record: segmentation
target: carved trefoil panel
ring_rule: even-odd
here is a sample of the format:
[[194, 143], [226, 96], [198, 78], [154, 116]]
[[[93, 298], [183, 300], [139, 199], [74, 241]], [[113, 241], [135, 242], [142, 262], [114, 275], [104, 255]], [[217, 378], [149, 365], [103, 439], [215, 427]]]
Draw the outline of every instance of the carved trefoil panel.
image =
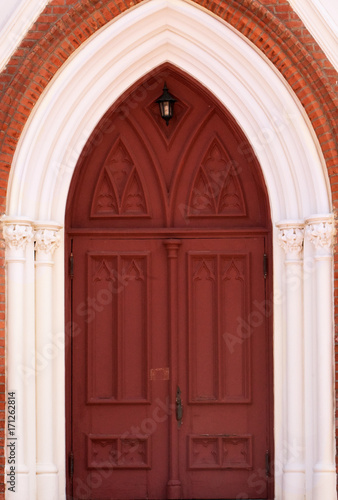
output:
[[148, 252], [133, 253], [123, 252], [88, 252], [87, 257], [88, 278], [87, 283], [87, 301], [79, 306], [79, 313], [86, 315], [88, 352], [87, 357], [87, 402], [95, 404], [100, 403], [143, 402], [148, 399], [148, 327], [149, 319], [147, 310], [148, 298], [148, 269], [150, 256]]
[[[148, 267], [148, 255], [122, 255], [120, 257], [120, 262], [121, 274], [124, 285], [118, 297], [119, 305], [119, 328], [121, 369], [120, 373], [121, 381], [121, 396], [123, 400], [145, 400], [147, 396], [148, 364], [147, 345], [149, 319], [148, 314], [148, 280], [149, 276]], [[132, 370], [127, 368], [133, 366]]]
[[246, 216], [246, 210], [243, 192], [236, 163], [232, 161], [229, 155], [217, 137], [211, 143], [205, 155], [197, 172], [188, 203], [188, 216], [192, 217], [229, 216]]
[[220, 324], [220, 329], [222, 336], [222, 341], [220, 345], [220, 384], [221, 400], [229, 402], [249, 402], [251, 397], [250, 379], [251, 367], [251, 339], [253, 332], [252, 326], [249, 321], [250, 313], [250, 254], [238, 254], [234, 255], [220, 255], [220, 302], [219, 306]]
[[88, 398], [89, 402], [117, 400], [118, 396], [118, 351], [117, 296], [114, 292], [118, 285], [119, 276], [118, 263], [118, 256], [113, 254], [99, 254], [89, 253], [87, 262], [88, 270], [88, 287], [87, 302], [83, 306], [83, 313], [87, 313], [88, 333], [88, 351], [87, 370]]
[[218, 339], [217, 316], [218, 305], [217, 290], [217, 255], [206, 255], [203, 253], [189, 253], [189, 342], [190, 346], [189, 351], [189, 360], [191, 377], [190, 384], [191, 401], [206, 402], [214, 402], [218, 400], [218, 360], [217, 351]]
[[251, 341], [252, 329], [248, 321], [250, 314], [250, 295], [251, 291], [250, 282], [250, 253], [227, 254], [220, 252], [211, 253], [199, 252], [188, 252], [188, 289], [189, 311], [189, 399], [190, 403], [247, 403], [251, 401]]
[[87, 465], [89, 469], [150, 469], [150, 437], [146, 435], [139, 436], [135, 435], [126, 437], [122, 435], [96, 434], [89, 434], [87, 437]]
[[188, 469], [212, 469], [216, 470], [225, 469], [252, 469], [252, 437], [250, 434], [236, 435], [188, 435], [189, 458]]
[[91, 210], [91, 218], [114, 217], [143, 217], [148, 216], [148, 207], [143, 183], [139, 174], [140, 170], [124, 142], [119, 138], [110, 151], [102, 167], [94, 192]]

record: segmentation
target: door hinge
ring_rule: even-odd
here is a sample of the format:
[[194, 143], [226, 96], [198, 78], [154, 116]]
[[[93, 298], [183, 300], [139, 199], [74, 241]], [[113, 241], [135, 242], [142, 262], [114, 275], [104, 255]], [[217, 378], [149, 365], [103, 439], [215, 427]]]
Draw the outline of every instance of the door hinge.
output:
[[69, 475], [72, 480], [74, 473], [74, 456], [73, 452], [70, 452], [69, 455]]
[[266, 450], [265, 457], [266, 474], [267, 477], [270, 477], [270, 454], [269, 450]]
[[69, 259], [69, 270], [70, 278], [73, 279], [74, 275], [74, 259], [73, 252], [71, 252]]
[[263, 258], [263, 271], [264, 279], [268, 278], [267, 277], [268, 269], [268, 258], [266, 253], [264, 253]]

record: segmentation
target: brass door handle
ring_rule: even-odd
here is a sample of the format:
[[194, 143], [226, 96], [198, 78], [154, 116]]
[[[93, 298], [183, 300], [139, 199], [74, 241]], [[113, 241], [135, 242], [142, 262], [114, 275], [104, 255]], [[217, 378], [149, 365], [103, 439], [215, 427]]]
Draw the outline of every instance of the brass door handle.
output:
[[179, 429], [182, 424], [183, 414], [183, 408], [181, 396], [181, 391], [179, 386], [177, 386], [176, 397], [176, 418], [178, 423], [178, 427]]

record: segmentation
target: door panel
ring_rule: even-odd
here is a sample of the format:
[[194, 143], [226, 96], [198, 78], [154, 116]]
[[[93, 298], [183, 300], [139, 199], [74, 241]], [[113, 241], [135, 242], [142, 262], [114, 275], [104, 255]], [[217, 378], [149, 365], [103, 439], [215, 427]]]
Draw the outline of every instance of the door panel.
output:
[[[149, 254], [145, 252], [131, 253], [87, 252], [88, 278], [88, 297], [96, 298], [98, 305], [92, 320], [88, 324], [88, 336], [87, 340], [88, 350], [88, 403], [110, 402], [147, 401], [148, 397], [147, 375], [148, 355], [147, 351], [149, 332], [147, 309], [148, 300]], [[129, 363], [134, 369], [128, 369]]]
[[[242, 492], [253, 498], [266, 498], [265, 455], [268, 444], [267, 435], [267, 381], [266, 377], [267, 343], [266, 317], [264, 313], [265, 301], [265, 286], [262, 267], [264, 248], [264, 238], [216, 239], [183, 240], [180, 258], [180, 304], [186, 304], [180, 309], [179, 370], [179, 380], [184, 407], [183, 422], [179, 430], [179, 457], [182, 482], [183, 498], [234, 498]], [[258, 474], [263, 480], [257, 485], [253, 479]]]
[[[227, 347], [228, 337], [236, 330], [238, 318], [244, 318], [248, 316], [249, 306], [249, 292], [248, 287], [250, 271], [249, 254], [227, 254], [209, 251], [205, 252], [191, 252], [187, 253], [188, 261], [188, 293], [189, 329], [190, 387], [190, 402], [220, 403], [225, 402], [250, 402], [250, 379], [249, 375], [250, 365], [250, 338], [247, 342], [243, 342], [234, 350]], [[213, 242], [208, 242], [211, 248]]]
[[116, 241], [91, 238], [81, 238], [74, 241], [75, 272], [74, 277], [74, 318], [77, 334], [73, 340], [73, 447], [75, 470], [74, 497], [80, 499], [164, 498], [167, 479], [168, 431], [168, 353], [165, 326], [167, 320], [166, 295], [166, 254], [161, 241]]

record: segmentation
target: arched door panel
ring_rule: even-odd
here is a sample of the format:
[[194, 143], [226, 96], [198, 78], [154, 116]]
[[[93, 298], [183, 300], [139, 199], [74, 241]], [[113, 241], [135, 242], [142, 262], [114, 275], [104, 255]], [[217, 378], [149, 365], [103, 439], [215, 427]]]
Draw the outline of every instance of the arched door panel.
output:
[[[267, 309], [271, 281], [265, 264], [270, 252], [270, 227], [267, 197], [258, 163], [242, 132], [228, 113], [198, 84], [171, 66], [164, 66], [136, 85], [112, 107], [97, 127], [82, 154], [72, 182], [67, 210], [67, 233], [72, 259], [68, 316], [74, 324], [68, 379], [72, 388], [68, 408], [72, 417], [67, 430], [72, 465], [67, 485], [69, 498], [99, 500], [223, 498], [271, 499], [273, 491], [266, 467], [273, 450], [271, 439], [271, 390], [270, 315]], [[173, 118], [167, 127], [156, 102], [165, 83], [176, 100]]]

